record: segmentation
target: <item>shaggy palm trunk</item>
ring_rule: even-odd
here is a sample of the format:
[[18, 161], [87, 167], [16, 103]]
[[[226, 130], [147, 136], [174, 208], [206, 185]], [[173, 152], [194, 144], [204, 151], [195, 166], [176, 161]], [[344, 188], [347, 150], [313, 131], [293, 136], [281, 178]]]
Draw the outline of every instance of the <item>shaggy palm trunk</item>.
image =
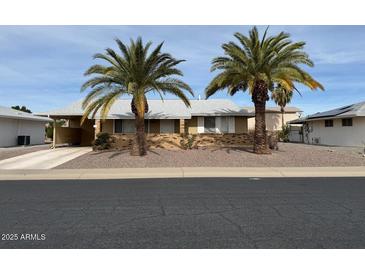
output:
[[255, 124], [254, 141], [254, 145], [253, 149], [255, 153], [260, 154], [270, 154], [270, 150], [268, 149], [266, 129], [265, 115], [266, 101], [269, 99], [268, 94], [268, 89], [266, 83], [263, 81], [256, 81], [252, 96], [252, 100], [254, 104], [255, 108]]
[[282, 118], [282, 128], [284, 128], [284, 114], [285, 112], [283, 107], [281, 107], [281, 112], [282, 116], [281, 114]]
[[135, 119], [136, 131], [136, 135], [135, 144], [132, 148], [132, 152], [131, 154], [135, 156], [143, 156], [147, 154], [147, 148], [145, 132], [144, 121], [144, 117], [138, 116], [136, 116]]
[[131, 105], [132, 111], [135, 115], [135, 122], [136, 132], [135, 139], [132, 145], [131, 155], [136, 156], [143, 156], [147, 154], [147, 145], [145, 132], [144, 119], [144, 115], [148, 110], [147, 99], [146, 101], [146, 98], [144, 103], [138, 106], [136, 106], [135, 101], [133, 98]]

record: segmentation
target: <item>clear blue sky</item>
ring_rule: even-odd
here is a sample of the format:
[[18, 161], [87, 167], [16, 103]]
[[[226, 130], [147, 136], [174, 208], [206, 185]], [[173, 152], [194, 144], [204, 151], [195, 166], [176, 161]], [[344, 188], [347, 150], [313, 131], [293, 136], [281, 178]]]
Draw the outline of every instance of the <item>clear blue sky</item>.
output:
[[[93, 54], [104, 51], [107, 47], [117, 48], [113, 39], [117, 37], [124, 41], [141, 36], [146, 40], [151, 40], [156, 44], [165, 41], [163, 50], [171, 53], [177, 58], [188, 60], [180, 66], [184, 73], [184, 80], [191, 85], [197, 95], [204, 95], [204, 88], [213, 76], [209, 71], [211, 59], [222, 54], [221, 44], [233, 39], [233, 33], [237, 31], [247, 34], [249, 26], [0, 26], [0, 105], [6, 106], [17, 105], [25, 105], [34, 112], [44, 111], [64, 106], [75, 100], [82, 98], [85, 94], [80, 92], [80, 86], [86, 79], [83, 75], [84, 71], [95, 62], [92, 58]], [[304, 87], [300, 87], [303, 97], [296, 94], [292, 104], [301, 108], [307, 114], [365, 100], [365, 26], [270, 26], [270, 33], [275, 34], [282, 30], [289, 32], [294, 41], [301, 40], [308, 42], [305, 49], [315, 62], [315, 67], [307, 70], [325, 86], [326, 91], [311, 91]], [[252, 106], [249, 94], [240, 93], [231, 98], [241, 106]], [[215, 98], [227, 98], [226, 92], [220, 92]], [[258, 27], [262, 32], [264, 27]]]

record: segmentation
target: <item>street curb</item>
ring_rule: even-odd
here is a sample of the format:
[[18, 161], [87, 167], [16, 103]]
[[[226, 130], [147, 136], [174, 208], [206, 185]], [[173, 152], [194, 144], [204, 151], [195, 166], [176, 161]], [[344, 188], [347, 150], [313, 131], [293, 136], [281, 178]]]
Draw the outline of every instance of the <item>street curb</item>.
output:
[[170, 168], [122, 168], [100, 169], [61, 169], [39, 170], [0, 170], [0, 181], [9, 180], [72, 180], [95, 179], [127, 179], [150, 178], [188, 178], [221, 177], [240, 177], [244, 178], [261, 177], [270, 177], [274, 178], [285, 177], [365, 177], [365, 166], [359, 166], [355, 167], [251, 167], [237, 167], [192, 167]]

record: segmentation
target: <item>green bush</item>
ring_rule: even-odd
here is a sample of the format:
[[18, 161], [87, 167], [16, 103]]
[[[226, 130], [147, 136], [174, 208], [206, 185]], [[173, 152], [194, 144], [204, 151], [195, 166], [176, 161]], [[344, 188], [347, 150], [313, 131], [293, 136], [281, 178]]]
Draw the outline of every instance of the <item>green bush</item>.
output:
[[47, 126], [45, 130], [46, 132], [46, 137], [50, 139], [54, 138], [53, 137], [53, 125], [51, 126]]
[[289, 137], [290, 127], [289, 125], [285, 125], [281, 128], [283, 129], [279, 132], [279, 139], [284, 142], [289, 142]]
[[108, 133], [99, 133], [93, 144], [93, 149], [96, 150], [105, 150], [110, 148], [112, 143], [114, 143], [114, 138]]

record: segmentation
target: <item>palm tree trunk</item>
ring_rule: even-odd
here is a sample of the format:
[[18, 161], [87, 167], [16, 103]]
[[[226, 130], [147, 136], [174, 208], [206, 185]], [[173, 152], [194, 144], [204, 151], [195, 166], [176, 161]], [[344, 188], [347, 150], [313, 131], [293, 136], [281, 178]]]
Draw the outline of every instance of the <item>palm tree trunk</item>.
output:
[[267, 84], [263, 81], [256, 81], [254, 89], [252, 96], [252, 101], [254, 102], [255, 110], [255, 124], [254, 141], [254, 145], [253, 149], [255, 154], [271, 154], [270, 150], [268, 149], [267, 138], [266, 128], [265, 115], [266, 101], [269, 99], [268, 94]]
[[284, 109], [285, 108], [281, 107], [282, 121], [282, 128], [284, 128]]
[[148, 107], [146, 100], [140, 100], [137, 108], [136, 103], [134, 99], [133, 99], [131, 103], [131, 107], [132, 111], [135, 115], [135, 121], [136, 133], [134, 142], [132, 144], [131, 155], [136, 156], [143, 156], [147, 154], [147, 145], [145, 132], [144, 119], [145, 110], [149, 108]]
[[143, 156], [147, 154], [147, 147], [145, 131], [144, 120], [144, 114], [142, 117], [138, 115], [137, 117], [136, 115], [136, 134], [135, 145], [137, 145], [133, 148], [132, 149], [132, 155], [134, 155]]

